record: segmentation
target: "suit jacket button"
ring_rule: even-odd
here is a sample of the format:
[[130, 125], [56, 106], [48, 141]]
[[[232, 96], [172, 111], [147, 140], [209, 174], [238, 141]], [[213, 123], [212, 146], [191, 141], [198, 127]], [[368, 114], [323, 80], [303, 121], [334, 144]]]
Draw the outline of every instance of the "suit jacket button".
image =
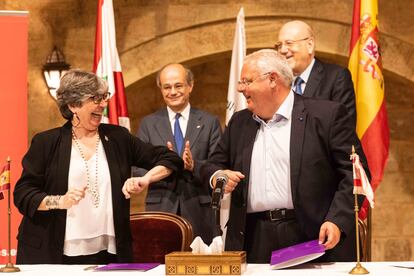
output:
[[242, 231], [240, 231], [240, 235], [243, 236], [244, 236], [244, 232]]

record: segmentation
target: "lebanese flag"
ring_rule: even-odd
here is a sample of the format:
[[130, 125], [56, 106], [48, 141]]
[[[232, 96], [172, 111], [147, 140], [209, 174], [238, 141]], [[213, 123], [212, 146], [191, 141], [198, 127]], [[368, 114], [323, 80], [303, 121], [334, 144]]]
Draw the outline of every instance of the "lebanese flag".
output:
[[100, 77], [107, 81], [111, 95], [106, 113], [103, 121], [109, 123], [123, 126], [130, 130], [130, 122], [128, 113], [121, 66], [116, 45], [116, 38], [114, 17], [112, 0], [98, 0], [98, 5], [95, 46], [93, 71]]
[[[389, 132], [384, 91], [384, 79], [382, 73], [382, 69], [381, 54], [378, 35], [378, 4], [377, 0], [354, 0], [354, 8], [350, 48], [349, 69], [351, 71], [356, 97], [357, 122], [356, 131], [361, 141], [362, 146], [368, 162], [368, 166], [372, 177], [371, 182], [372, 190], [375, 191], [382, 179], [389, 151]], [[359, 215], [360, 219], [366, 219], [368, 212], [368, 203], [366, 199], [361, 208]]]
[[371, 208], [374, 208], [374, 194], [371, 186], [367, 176], [363, 167], [360, 161], [359, 157], [356, 153], [352, 153], [354, 154], [351, 154], [351, 158], [353, 166], [353, 176], [354, 184], [353, 193], [356, 194], [360, 194], [365, 195], [369, 203]]

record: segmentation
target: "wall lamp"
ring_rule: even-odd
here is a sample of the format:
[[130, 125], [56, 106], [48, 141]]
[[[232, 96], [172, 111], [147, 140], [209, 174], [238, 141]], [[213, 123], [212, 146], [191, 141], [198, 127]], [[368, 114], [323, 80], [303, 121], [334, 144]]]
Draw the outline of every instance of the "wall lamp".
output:
[[56, 92], [59, 86], [61, 77], [71, 66], [65, 62], [64, 56], [62, 52], [55, 46], [52, 52], [47, 58], [47, 60], [43, 67], [43, 73], [50, 93], [53, 98], [56, 99]]

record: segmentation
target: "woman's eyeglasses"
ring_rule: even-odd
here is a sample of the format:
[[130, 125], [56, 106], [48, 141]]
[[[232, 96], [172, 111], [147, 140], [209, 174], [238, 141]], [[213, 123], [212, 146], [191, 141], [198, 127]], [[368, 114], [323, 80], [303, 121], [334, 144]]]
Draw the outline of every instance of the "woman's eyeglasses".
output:
[[90, 97], [95, 104], [99, 104], [103, 101], [108, 102], [110, 98], [111, 93], [109, 92], [105, 92], [104, 94], [100, 94]]

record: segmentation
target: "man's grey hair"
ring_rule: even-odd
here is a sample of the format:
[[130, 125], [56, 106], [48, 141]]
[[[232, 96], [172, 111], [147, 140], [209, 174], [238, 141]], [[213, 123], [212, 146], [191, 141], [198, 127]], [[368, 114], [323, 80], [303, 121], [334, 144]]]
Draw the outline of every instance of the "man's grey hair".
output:
[[244, 60], [244, 64], [249, 64], [254, 66], [257, 71], [261, 74], [265, 74], [269, 72], [276, 72], [281, 78], [281, 79], [286, 86], [289, 87], [291, 86], [293, 79], [293, 73], [285, 57], [276, 51], [272, 49], [264, 49], [252, 53], [246, 56]]
[[65, 119], [71, 120], [73, 116], [73, 112], [69, 109], [69, 105], [78, 107], [82, 106], [83, 102], [87, 99], [94, 96], [103, 94], [108, 92], [108, 86], [106, 82], [95, 74], [90, 72], [84, 71], [77, 69], [70, 70], [62, 76], [60, 81], [60, 85], [56, 92], [57, 98], [57, 103], [60, 111], [62, 115]]
[[[185, 66], [181, 64], [178, 65], [180, 65], [185, 69], [186, 77], [186, 81], [188, 85], [193, 85], [194, 81], [194, 75], [192, 71], [188, 68]], [[156, 79], [157, 87], [162, 88], [161, 85], [160, 76], [163, 70], [167, 67], [176, 63], [170, 63], [165, 65], [157, 72]]]

